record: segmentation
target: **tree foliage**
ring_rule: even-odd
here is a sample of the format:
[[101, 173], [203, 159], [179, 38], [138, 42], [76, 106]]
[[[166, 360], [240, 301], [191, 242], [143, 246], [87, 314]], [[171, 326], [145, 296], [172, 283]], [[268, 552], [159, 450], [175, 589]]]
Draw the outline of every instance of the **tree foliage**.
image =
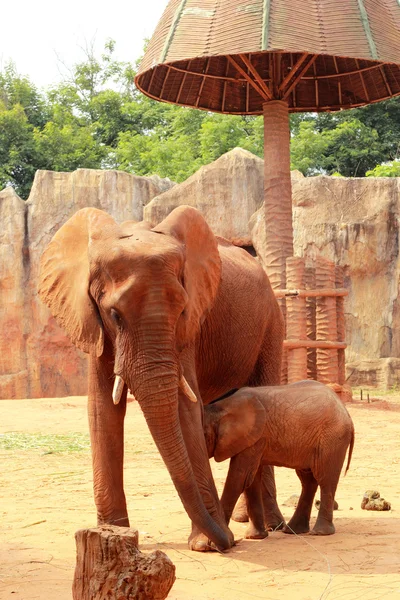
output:
[[[110, 39], [99, 57], [91, 46], [86, 49], [83, 60], [68, 70], [61, 83], [41, 92], [27, 77], [19, 75], [13, 63], [8, 65], [0, 73], [0, 188], [12, 184], [23, 198], [27, 198], [36, 169], [71, 171], [77, 168], [115, 168], [141, 175], [157, 174], [181, 182], [201, 167], [235, 147], [239, 146], [263, 157], [263, 122], [261, 117], [220, 115], [156, 102], [142, 95], [134, 86], [135, 65], [114, 60], [115, 43]], [[305, 175], [325, 173], [347, 176], [399, 176], [400, 138], [400, 98], [358, 109], [333, 113], [291, 115], [291, 164]]]

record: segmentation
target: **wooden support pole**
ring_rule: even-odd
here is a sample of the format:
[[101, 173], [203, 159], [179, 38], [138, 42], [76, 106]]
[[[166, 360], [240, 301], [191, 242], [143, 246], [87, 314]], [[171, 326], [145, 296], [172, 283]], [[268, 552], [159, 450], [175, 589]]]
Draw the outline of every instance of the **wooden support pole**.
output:
[[293, 256], [292, 199], [290, 167], [290, 139], [288, 103], [278, 100], [273, 100], [263, 105], [264, 123], [264, 145], [265, 149], [264, 168], [264, 201], [266, 237], [266, 254], [263, 260], [273, 289], [284, 289], [286, 285], [286, 259]]
[[104, 525], [96, 528], [77, 531], [75, 535], [77, 555], [77, 559], [72, 591], [73, 600], [165, 600], [169, 593], [175, 580], [175, 567], [169, 558], [162, 552], [157, 550], [148, 555], [142, 554], [138, 549], [138, 530], [108, 525]]
[[[336, 297], [337, 323], [337, 340], [344, 343], [346, 336], [345, 315], [344, 310], [344, 297]], [[346, 377], [345, 374], [345, 349], [338, 349], [338, 383], [342, 386], [345, 382]], [[344, 287], [344, 272], [343, 267], [337, 265], [335, 270], [336, 280], [336, 285], [339, 289]]]
[[[307, 327], [306, 298], [297, 296], [286, 298], [286, 338], [289, 343], [292, 340], [305, 340], [307, 335]], [[307, 348], [301, 347], [292, 349], [288, 353], [288, 383], [307, 379]], [[304, 288], [305, 268], [305, 263], [304, 258], [298, 257], [291, 257], [286, 260], [286, 282], [288, 288]]]
[[[337, 322], [336, 301], [336, 297], [321, 297], [316, 299], [316, 334], [317, 340], [326, 341], [337, 340]], [[332, 383], [338, 383], [338, 358], [336, 349], [331, 349], [317, 348], [317, 380], [325, 384]], [[336, 283], [335, 266], [333, 262], [322, 257], [318, 257], [316, 261], [316, 288], [334, 288]]]
[[[316, 298], [308, 296], [306, 300], [307, 337], [311, 341], [316, 341]], [[316, 348], [307, 348], [307, 379], [317, 380], [316, 355]], [[315, 290], [315, 267], [307, 267], [305, 270], [305, 287], [311, 291]]]

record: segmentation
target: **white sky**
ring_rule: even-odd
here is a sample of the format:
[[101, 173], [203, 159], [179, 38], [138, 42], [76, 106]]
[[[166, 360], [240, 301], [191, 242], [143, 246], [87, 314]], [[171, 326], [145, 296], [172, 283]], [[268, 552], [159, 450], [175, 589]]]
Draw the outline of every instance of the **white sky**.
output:
[[10, 59], [15, 62], [19, 73], [28, 76], [39, 88], [60, 81], [60, 66], [57, 56], [69, 66], [85, 58], [81, 48], [94, 40], [96, 49], [100, 54], [108, 37], [116, 41], [115, 57], [120, 60], [133, 62], [141, 55], [145, 38], [150, 37], [169, 0], [107, 0], [13, 0], [2, 3], [0, 14], [0, 69]]

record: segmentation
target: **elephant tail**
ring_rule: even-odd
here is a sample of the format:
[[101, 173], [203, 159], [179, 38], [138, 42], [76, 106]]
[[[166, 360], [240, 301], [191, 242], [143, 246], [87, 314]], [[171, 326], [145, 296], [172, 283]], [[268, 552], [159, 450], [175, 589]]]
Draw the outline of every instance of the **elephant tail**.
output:
[[347, 466], [346, 465], [345, 475], [346, 475], [350, 466], [354, 445], [355, 435], [354, 427], [352, 424], [351, 437], [349, 448]]

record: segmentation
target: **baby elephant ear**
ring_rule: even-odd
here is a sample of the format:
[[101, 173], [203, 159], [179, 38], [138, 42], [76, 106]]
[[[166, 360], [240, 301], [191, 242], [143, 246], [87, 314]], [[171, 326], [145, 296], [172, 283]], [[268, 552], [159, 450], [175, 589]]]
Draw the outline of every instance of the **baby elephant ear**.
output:
[[216, 403], [221, 416], [217, 427], [214, 457], [218, 463], [232, 457], [253, 445], [261, 438], [264, 433], [266, 422], [266, 413], [264, 407], [256, 397], [251, 394], [251, 389], [247, 388], [246, 391], [239, 391], [232, 396]]
[[85, 208], [74, 214], [59, 230], [54, 236], [41, 257], [38, 291], [41, 299], [48, 307], [60, 326], [64, 329], [74, 344], [84, 352], [102, 356], [104, 340], [102, 323], [95, 304], [89, 294], [89, 283], [90, 275], [88, 249], [90, 242], [112, 232], [118, 227], [113, 218], [103, 211], [92, 208]]

